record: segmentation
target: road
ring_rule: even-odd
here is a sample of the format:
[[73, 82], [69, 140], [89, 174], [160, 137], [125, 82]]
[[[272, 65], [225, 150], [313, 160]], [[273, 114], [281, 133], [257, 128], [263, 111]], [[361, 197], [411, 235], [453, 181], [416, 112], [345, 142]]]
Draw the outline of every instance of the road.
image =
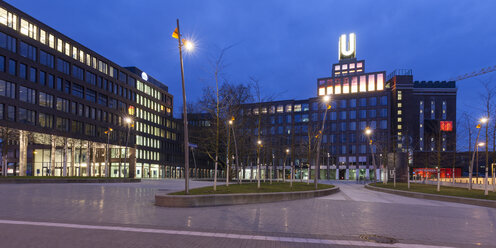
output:
[[[129, 184], [0, 184], [0, 247], [213, 247], [415, 247], [419, 248], [442, 247], [496, 247], [496, 209], [460, 204], [410, 198], [367, 190], [361, 185], [349, 183], [339, 183], [342, 192], [329, 196], [311, 199], [271, 203], [186, 209], [157, 207], [153, 205], [154, 195], [157, 191], [175, 191], [183, 187], [183, 180], [161, 180]], [[391, 245], [365, 241], [359, 236], [367, 234], [393, 238], [398, 242]], [[192, 182], [192, 187], [207, 186], [210, 182]]]

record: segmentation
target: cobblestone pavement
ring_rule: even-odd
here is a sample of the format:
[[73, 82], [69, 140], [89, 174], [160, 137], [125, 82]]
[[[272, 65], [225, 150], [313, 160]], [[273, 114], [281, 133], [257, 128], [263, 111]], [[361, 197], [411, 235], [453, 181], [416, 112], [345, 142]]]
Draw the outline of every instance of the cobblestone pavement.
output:
[[[184, 188], [184, 180], [151, 180], [130, 184], [0, 184], [0, 247], [234, 247], [372, 247], [421, 247], [438, 246], [461, 247], [496, 247], [496, 209], [452, 203], [410, 198], [367, 190], [362, 185], [350, 183], [339, 183], [342, 192], [329, 196], [311, 199], [261, 204], [197, 208], [163, 208], [152, 205], [156, 191], [175, 191]], [[372, 234], [394, 238], [399, 242], [390, 246], [360, 240], [362, 234]], [[190, 186], [198, 187], [212, 183], [193, 181]], [[416, 244], [420, 246], [412, 246], [407, 244]]]

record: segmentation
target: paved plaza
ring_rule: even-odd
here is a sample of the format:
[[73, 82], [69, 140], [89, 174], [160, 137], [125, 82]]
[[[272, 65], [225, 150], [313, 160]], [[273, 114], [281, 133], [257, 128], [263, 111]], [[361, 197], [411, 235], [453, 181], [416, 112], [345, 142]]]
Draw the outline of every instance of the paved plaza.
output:
[[[336, 183], [341, 189], [341, 193], [319, 198], [272, 203], [183, 209], [157, 207], [153, 205], [154, 195], [157, 191], [167, 192], [182, 189], [184, 182], [180, 180], [157, 180], [131, 184], [6, 184], [0, 185], [0, 247], [213, 247], [425, 247], [496, 247], [496, 209], [451, 203], [410, 198], [367, 190], [361, 184], [347, 183]], [[364, 241], [359, 235], [371, 234], [394, 238], [399, 242], [392, 245]], [[212, 184], [209, 182], [193, 182], [192, 188]]]

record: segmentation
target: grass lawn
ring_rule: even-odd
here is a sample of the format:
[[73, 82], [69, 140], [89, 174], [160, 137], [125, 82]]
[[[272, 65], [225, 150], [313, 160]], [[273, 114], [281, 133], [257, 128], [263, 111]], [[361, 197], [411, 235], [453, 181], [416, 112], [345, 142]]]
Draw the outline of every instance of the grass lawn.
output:
[[[315, 190], [313, 181], [310, 184], [298, 182], [293, 182], [293, 188], [290, 188], [290, 182], [274, 182], [271, 184], [268, 182], [265, 183], [261, 183], [260, 189], [257, 189], [257, 183], [230, 184], [227, 188], [225, 185], [218, 185], [216, 191], [213, 191], [213, 186], [198, 188], [190, 189], [190, 195], [220, 194], [250, 193], [259, 193], [282, 192], [306, 191]], [[325, 189], [332, 188], [335, 186], [324, 184], [319, 184], [317, 189]], [[172, 193], [169, 195], [184, 195], [184, 191]]]
[[489, 195], [487, 196], [484, 195], [484, 190], [473, 189], [470, 191], [466, 188], [453, 187], [443, 186], [440, 187], [440, 192], [437, 192], [437, 185], [424, 184], [412, 183], [409, 191], [407, 187], [407, 183], [396, 183], [396, 188], [393, 187], [393, 183], [384, 184], [382, 183], [372, 183], [371, 186], [374, 186], [384, 188], [415, 192], [424, 193], [443, 195], [450, 196], [462, 197], [471, 198], [491, 200], [496, 200], [496, 193], [492, 191], [492, 185], [489, 189]]

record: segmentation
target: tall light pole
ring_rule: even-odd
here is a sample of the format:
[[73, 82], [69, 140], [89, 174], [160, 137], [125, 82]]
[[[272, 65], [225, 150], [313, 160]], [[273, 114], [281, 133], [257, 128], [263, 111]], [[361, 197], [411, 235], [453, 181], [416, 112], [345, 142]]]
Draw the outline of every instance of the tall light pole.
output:
[[109, 129], [105, 131], [105, 133], [107, 136], [106, 150], [105, 152], [106, 156], [105, 165], [105, 177], [110, 177], [110, 172], [109, 159], [110, 155], [109, 146], [109, 141], [110, 133], [114, 130], [111, 128], [107, 128]]
[[[330, 100], [330, 97], [331, 96], [327, 95], [323, 97], [323, 101], [326, 106], [321, 128], [318, 135], [317, 148], [317, 153], [315, 169], [315, 176], [314, 180], [315, 190], [319, 189], [318, 188], [318, 183], [320, 168], [320, 149], [322, 137], [325, 125], [326, 118], [327, 112], [330, 108], [331, 110], [331, 105], [329, 104]], [[311, 169], [309, 169], [309, 177], [311, 174]]]
[[185, 179], [185, 194], [189, 194], [189, 142], [188, 131], [187, 110], [187, 106], [185, 88], [184, 71], [183, 64], [182, 49], [183, 45], [187, 50], [192, 50], [194, 46], [192, 42], [181, 38], [179, 19], [177, 19], [177, 29], [173, 32], [172, 37], [178, 39], [178, 45], [180, 58], [180, 62], [182, 85], [183, 109], [184, 145]]
[[476, 180], [478, 184], [479, 174], [479, 169], [478, 171], [479, 166], [478, 153], [479, 147], [483, 147], [485, 144], [484, 142], [480, 142], [477, 144], [476, 151], [476, 175], [477, 173]]
[[227, 138], [227, 142], [226, 167], [226, 187], [230, 186], [229, 185], [229, 180], [230, 162], [229, 157], [230, 139], [230, 128], [233, 123], [232, 119], [231, 121], [230, 119], [227, 124], [228, 124], [227, 129], [228, 133]]
[[489, 145], [488, 129], [488, 123], [489, 119], [487, 117], [486, 119], [485, 132], [486, 140], [485, 153], [486, 162], [485, 165], [485, 170], [484, 189], [484, 194], [487, 195], [488, 195], [488, 173], [489, 167], [488, 156], [489, 158], [488, 149]]
[[[283, 176], [283, 182], [285, 182], [285, 170], [287, 162], [287, 159], [290, 152], [290, 150], [288, 147], [285, 151], [286, 154], [285, 159], [283, 165], [283, 173], [282, 178]], [[291, 174], [290, 176], [292, 176], [292, 171]], [[291, 185], [292, 187], [292, 183], [291, 181]]]
[[234, 127], [234, 122], [235, 118], [233, 117], [232, 117], [229, 124], [230, 124], [231, 129], [233, 134], [233, 138], [235, 147], [235, 155], [236, 167], [236, 171], [237, 175], [236, 175], [238, 179], [238, 183], [241, 183], [241, 179], [239, 175], [239, 164], [238, 151], [237, 144]]
[[262, 146], [262, 142], [263, 141], [259, 140], [257, 142], [257, 187], [259, 190], [260, 186], [260, 149]]
[[369, 141], [370, 149], [372, 160], [372, 162], [374, 170], [374, 179], [376, 183], [377, 181], [377, 172], [376, 167], [375, 158], [372, 145], [373, 143], [371, 136], [372, 136], [372, 129], [370, 127], [366, 127], [364, 131], [366, 136], [368, 137]]
[[[125, 116], [124, 121], [127, 126], [128, 130], [126, 137], [125, 150], [125, 160], [124, 165], [125, 167], [127, 162], [128, 164], [129, 162], [129, 160], [127, 158], [128, 142], [130, 134], [132, 119], [130, 117], [126, 117]], [[123, 176], [126, 177], [131, 174], [129, 172], [130, 168], [129, 164], [128, 165], [128, 169], [126, 171], [127, 175], [126, 174]]]
[[478, 141], [481, 129], [481, 125], [487, 122], [488, 120], [488, 119], [484, 117], [480, 119], [479, 122], [476, 127], [478, 130], [475, 143], [474, 151], [473, 151], [471, 163], [469, 167], [469, 177], [468, 190], [471, 190], [472, 188], [473, 167], [474, 163], [475, 155], [475, 150], [476, 150], [478, 145]]

